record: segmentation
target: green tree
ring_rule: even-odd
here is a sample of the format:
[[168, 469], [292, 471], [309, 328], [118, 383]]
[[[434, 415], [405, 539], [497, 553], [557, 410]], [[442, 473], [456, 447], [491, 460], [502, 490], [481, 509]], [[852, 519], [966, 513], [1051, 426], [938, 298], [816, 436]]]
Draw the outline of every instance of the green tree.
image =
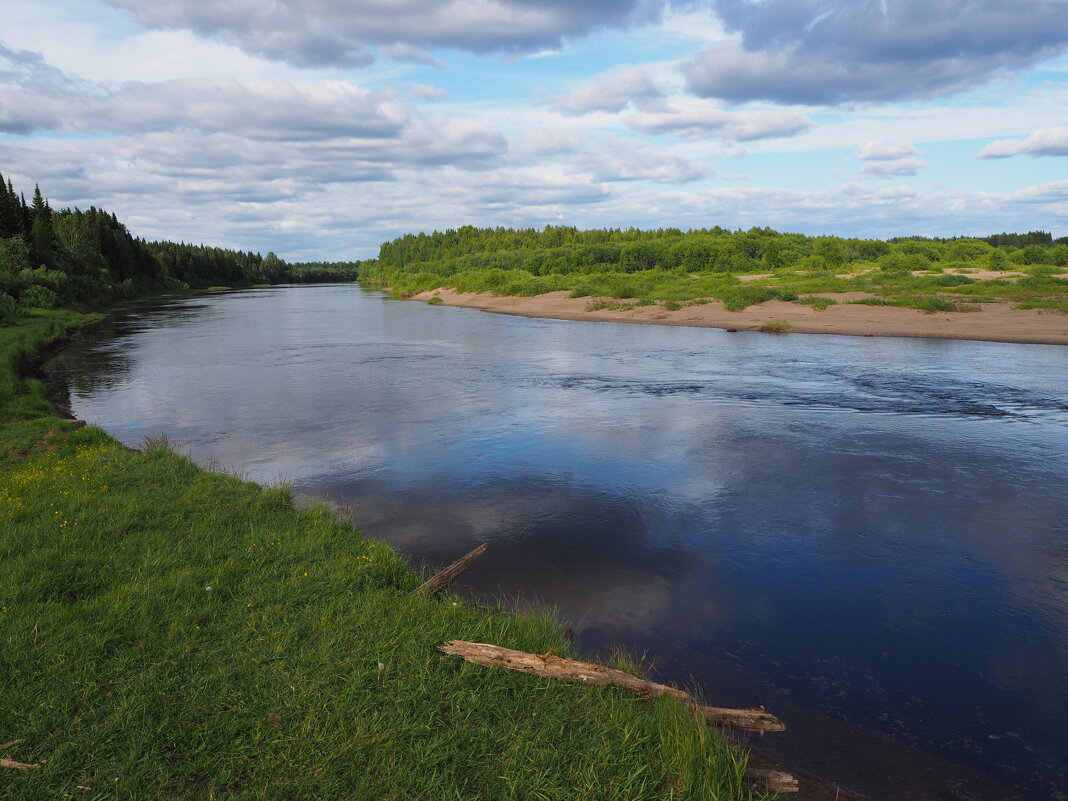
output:
[[987, 265], [991, 270], [1002, 271], [1009, 269], [1009, 260], [1004, 250], [996, 246], [987, 253]]
[[827, 267], [834, 268], [838, 268], [842, 266], [846, 263], [848, 257], [848, 253], [844, 242], [836, 237], [821, 238], [817, 243], [815, 254]]

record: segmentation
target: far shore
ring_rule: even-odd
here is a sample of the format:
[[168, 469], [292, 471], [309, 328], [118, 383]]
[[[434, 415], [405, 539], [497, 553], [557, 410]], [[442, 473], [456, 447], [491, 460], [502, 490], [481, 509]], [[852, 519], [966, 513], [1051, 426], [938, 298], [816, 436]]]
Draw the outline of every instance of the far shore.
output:
[[786, 333], [829, 334], [864, 336], [937, 338], [1015, 343], [1068, 345], [1068, 315], [1057, 311], [1016, 309], [1013, 302], [983, 303], [979, 311], [928, 313], [908, 308], [851, 304], [847, 301], [868, 297], [865, 293], [816, 293], [838, 302], [820, 312], [810, 306], [777, 300], [767, 301], [738, 312], [729, 312], [719, 300], [669, 311], [660, 304], [623, 309], [586, 310], [591, 301], [599, 298], [571, 298], [566, 290], [529, 297], [499, 296], [489, 293], [462, 293], [443, 288], [416, 294], [412, 299], [424, 301], [437, 297], [446, 305], [473, 308], [491, 312], [538, 318], [720, 328], [730, 331], [757, 331], [774, 321], [784, 321], [789, 325], [779, 327]]

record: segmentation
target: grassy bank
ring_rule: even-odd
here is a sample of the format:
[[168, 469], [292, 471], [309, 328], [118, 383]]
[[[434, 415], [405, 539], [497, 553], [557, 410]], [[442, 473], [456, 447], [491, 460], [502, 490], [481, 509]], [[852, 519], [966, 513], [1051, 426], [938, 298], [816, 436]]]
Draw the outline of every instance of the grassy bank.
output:
[[[547, 228], [542, 231], [464, 228], [426, 235], [408, 235], [382, 245], [378, 259], [362, 262], [359, 269], [362, 282], [391, 287], [400, 297], [445, 287], [464, 293], [492, 293], [503, 296], [532, 296], [566, 289], [572, 296], [656, 303], [671, 311], [691, 302], [717, 300], [733, 312], [774, 299], [825, 308], [830, 303], [811, 297], [815, 293], [863, 293], [869, 297], [841, 300], [911, 308], [927, 312], [979, 312], [982, 303], [1004, 301], [1021, 308], [1068, 312], [1068, 240], [1054, 240], [1047, 234], [1006, 234], [977, 239], [934, 240], [915, 237], [881, 241], [783, 234], [766, 228], [732, 232], [717, 228], [697, 231]], [[994, 280], [978, 280], [970, 276], [981, 271]]]
[[569, 685], [471, 665], [440, 656], [434, 647], [452, 638], [489, 642], [530, 651], [569, 652], [559, 627], [549, 617], [518, 617], [471, 608], [455, 597], [411, 598], [420, 577], [397, 553], [336, 521], [324, 510], [295, 512], [285, 488], [264, 488], [228, 475], [206, 472], [158, 442], [131, 452], [94, 427], [77, 428], [54, 415], [39, 381], [19, 378], [15, 370], [45, 341], [79, 319], [73, 313], [48, 312], [0, 330], [0, 743], [22, 740], [1, 750], [0, 755], [41, 766], [26, 772], [0, 769], [0, 796], [6, 798], [211, 799], [745, 799], [744, 760], [676, 703], [645, 701], [612, 688]]

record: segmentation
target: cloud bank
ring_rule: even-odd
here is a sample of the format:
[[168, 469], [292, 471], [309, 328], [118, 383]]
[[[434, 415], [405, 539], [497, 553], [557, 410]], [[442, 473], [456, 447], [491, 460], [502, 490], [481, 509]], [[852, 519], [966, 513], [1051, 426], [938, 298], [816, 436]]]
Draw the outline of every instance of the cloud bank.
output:
[[250, 53], [302, 67], [337, 66], [359, 67], [372, 63], [374, 46], [401, 48], [392, 52], [419, 59], [418, 50], [429, 47], [451, 47], [475, 53], [526, 53], [559, 46], [566, 40], [598, 29], [652, 21], [660, 13], [662, 4], [653, 0], [390, 0], [236, 0], [206, 3], [199, 0], [104, 0], [129, 12], [138, 23], [151, 28], [185, 29], [236, 45]]
[[700, 96], [737, 101], [763, 100], [791, 104], [840, 104], [855, 101], [877, 102], [944, 96], [981, 84], [999, 73], [1023, 70], [1040, 61], [1068, 50], [1068, 3], [1063, 0], [946, 0], [936, 3], [925, 0], [712, 0], [711, 4], [729, 32], [740, 35], [741, 43], [729, 42], [701, 52], [682, 67], [691, 91]]

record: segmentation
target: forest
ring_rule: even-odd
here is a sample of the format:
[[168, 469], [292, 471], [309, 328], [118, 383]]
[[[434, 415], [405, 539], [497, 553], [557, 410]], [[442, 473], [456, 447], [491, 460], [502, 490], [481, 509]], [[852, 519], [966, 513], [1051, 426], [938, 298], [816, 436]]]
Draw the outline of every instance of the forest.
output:
[[[724, 301], [732, 311], [773, 298], [812, 304], [811, 292], [864, 291], [875, 296], [858, 302], [915, 307], [930, 311], [969, 311], [978, 303], [1011, 298], [1026, 307], [1068, 310], [1068, 280], [1056, 277], [1068, 272], [1068, 237], [1054, 239], [1049, 232], [1005, 233], [976, 238], [899, 237], [886, 240], [781, 233], [769, 228], [730, 231], [720, 227], [686, 231], [675, 228], [579, 230], [568, 226], [539, 229], [479, 228], [468, 226], [449, 231], [402, 236], [381, 246], [379, 258], [360, 263], [360, 281], [389, 287], [400, 296], [447, 286], [461, 291], [523, 296], [568, 289], [573, 297], [634, 298], [640, 303], [689, 301], [710, 298]], [[983, 271], [1005, 272], [1006, 280], [976, 281], [967, 274]], [[943, 298], [947, 294], [969, 302], [964, 304]], [[738, 274], [757, 279], [740, 282]]]
[[[149, 241], [133, 236], [114, 214], [97, 208], [53, 210], [38, 186], [30, 202], [0, 175], [0, 324], [9, 324], [29, 309], [95, 306], [149, 292], [198, 288], [360, 280], [404, 296], [443, 287], [504, 295], [533, 295], [566, 289], [573, 297], [632, 299], [638, 304], [722, 301], [733, 311], [774, 298], [825, 307], [837, 301], [812, 294], [863, 291], [871, 296], [852, 302], [913, 307], [928, 311], [973, 311], [983, 302], [1012, 300], [1021, 307], [1068, 311], [1068, 236], [1054, 239], [1049, 232], [1004, 233], [968, 238], [897, 237], [886, 240], [782, 233], [766, 227], [732, 231], [720, 227], [683, 231], [677, 228], [580, 230], [566, 225], [523, 229], [462, 227], [442, 232], [407, 234], [381, 245], [378, 259], [350, 262], [287, 263], [275, 255], [164, 241]], [[968, 276], [982, 270], [1006, 277], [980, 281]]]
[[97, 208], [53, 210], [37, 185], [30, 203], [0, 174], [0, 325], [12, 323], [24, 310], [69, 306], [90, 307], [148, 292], [206, 287], [223, 284], [231, 286], [356, 280], [356, 263], [287, 263], [272, 253], [262, 254], [165, 241], [150, 242], [133, 236], [114, 214]]

